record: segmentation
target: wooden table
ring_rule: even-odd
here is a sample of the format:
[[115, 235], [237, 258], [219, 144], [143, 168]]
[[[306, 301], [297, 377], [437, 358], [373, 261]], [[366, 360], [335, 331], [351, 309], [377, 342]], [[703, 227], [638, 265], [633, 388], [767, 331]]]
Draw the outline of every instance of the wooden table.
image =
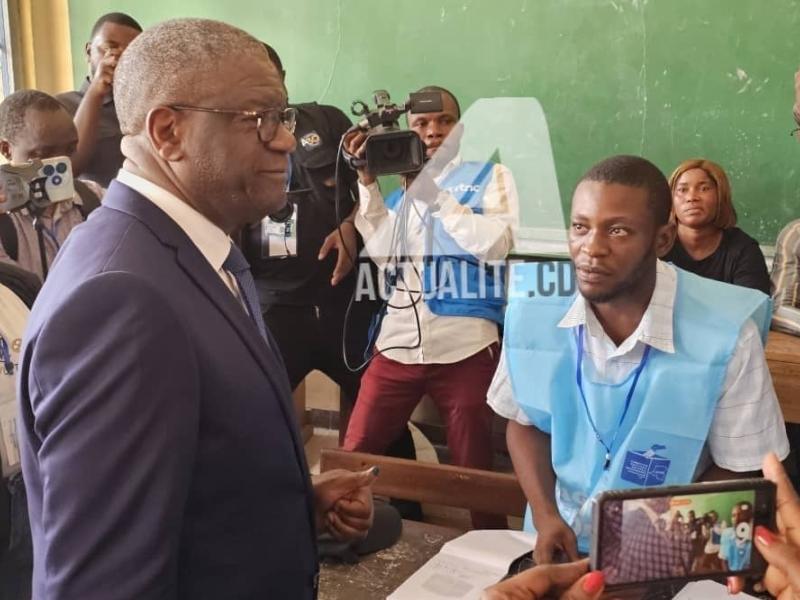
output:
[[434, 555], [438, 553], [444, 543], [462, 534], [460, 530], [412, 521], [403, 521], [403, 530], [400, 540], [392, 547], [373, 554], [362, 557], [357, 565], [340, 564], [325, 562], [321, 568], [318, 600], [383, 600]]
[[766, 347], [766, 357], [777, 395], [783, 411], [784, 417], [787, 422], [800, 423], [800, 337], [779, 332], [770, 331]]

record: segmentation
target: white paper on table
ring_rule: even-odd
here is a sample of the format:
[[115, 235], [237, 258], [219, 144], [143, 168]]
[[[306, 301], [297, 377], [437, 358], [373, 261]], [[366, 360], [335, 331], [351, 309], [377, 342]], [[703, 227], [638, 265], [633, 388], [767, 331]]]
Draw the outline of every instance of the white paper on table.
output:
[[688, 583], [672, 600], [730, 600], [734, 598], [737, 600], [758, 600], [753, 596], [745, 593], [741, 593], [731, 597], [725, 586], [711, 580], [702, 580]]
[[533, 549], [536, 535], [512, 530], [473, 530], [443, 545], [441, 550], [389, 596], [387, 600], [477, 600], [485, 588], [496, 583], [505, 576], [512, 562]]

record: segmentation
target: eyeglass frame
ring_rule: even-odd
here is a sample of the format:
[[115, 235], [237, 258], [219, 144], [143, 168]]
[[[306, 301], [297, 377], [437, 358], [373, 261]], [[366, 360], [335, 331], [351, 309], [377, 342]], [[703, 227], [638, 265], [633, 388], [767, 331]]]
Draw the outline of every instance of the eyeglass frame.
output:
[[[224, 109], [183, 105], [169, 105], [168, 108], [178, 111], [191, 111], [230, 115], [252, 118], [256, 118], [256, 130], [258, 138], [264, 145], [273, 141], [277, 135], [279, 126], [283, 126], [290, 134], [294, 134], [296, 126], [298, 112], [296, 108], [289, 107], [285, 108], [271, 108], [259, 111]], [[262, 138], [261, 130], [261, 126], [265, 116], [270, 113], [278, 113], [280, 116], [275, 124], [275, 128], [270, 138], [266, 140]], [[291, 118], [286, 117], [291, 114]]]

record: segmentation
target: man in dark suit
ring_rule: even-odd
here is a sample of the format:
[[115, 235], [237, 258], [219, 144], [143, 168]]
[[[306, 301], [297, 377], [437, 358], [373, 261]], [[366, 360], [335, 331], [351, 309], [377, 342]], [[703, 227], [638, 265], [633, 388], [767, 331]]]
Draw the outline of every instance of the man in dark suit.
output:
[[259, 42], [236, 28], [212, 20], [182, 19], [155, 25], [131, 43], [116, 69], [114, 91], [123, 136], [124, 166], [101, 206], [64, 246], [32, 312], [23, 350], [20, 378], [20, 443], [34, 545], [33, 599], [309, 599], [315, 596], [318, 577], [314, 529], [324, 527], [342, 540], [363, 537], [372, 520], [371, 473], [332, 472], [311, 480], [294, 418], [287, 375], [271, 338], [264, 330], [249, 267], [229, 238], [230, 233], [283, 207], [288, 154], [294, 149], [293, 121], [279, 77]]

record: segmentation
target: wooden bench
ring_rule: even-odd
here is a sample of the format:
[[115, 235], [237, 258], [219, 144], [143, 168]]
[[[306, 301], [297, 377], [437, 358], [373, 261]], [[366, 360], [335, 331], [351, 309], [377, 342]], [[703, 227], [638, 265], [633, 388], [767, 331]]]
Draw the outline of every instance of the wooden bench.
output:
[[415, 461], [333, 449], [322, 449], [320, 468], [322, 472], [337, 468], [356, 471], [375, 465], [380, 468], [380, 474], [373, 485], [374, 494], [400, 499], [503, 515], [523, 517], [526, 506], [526, 499], [514, 475], [453, 466], [419, 462]]
[[794, 423], [800, 423], [800, 337], [779, 332], [770, 331], [766, 347], [766, 356], [768, 365], [779, 401], [786, 421]]

